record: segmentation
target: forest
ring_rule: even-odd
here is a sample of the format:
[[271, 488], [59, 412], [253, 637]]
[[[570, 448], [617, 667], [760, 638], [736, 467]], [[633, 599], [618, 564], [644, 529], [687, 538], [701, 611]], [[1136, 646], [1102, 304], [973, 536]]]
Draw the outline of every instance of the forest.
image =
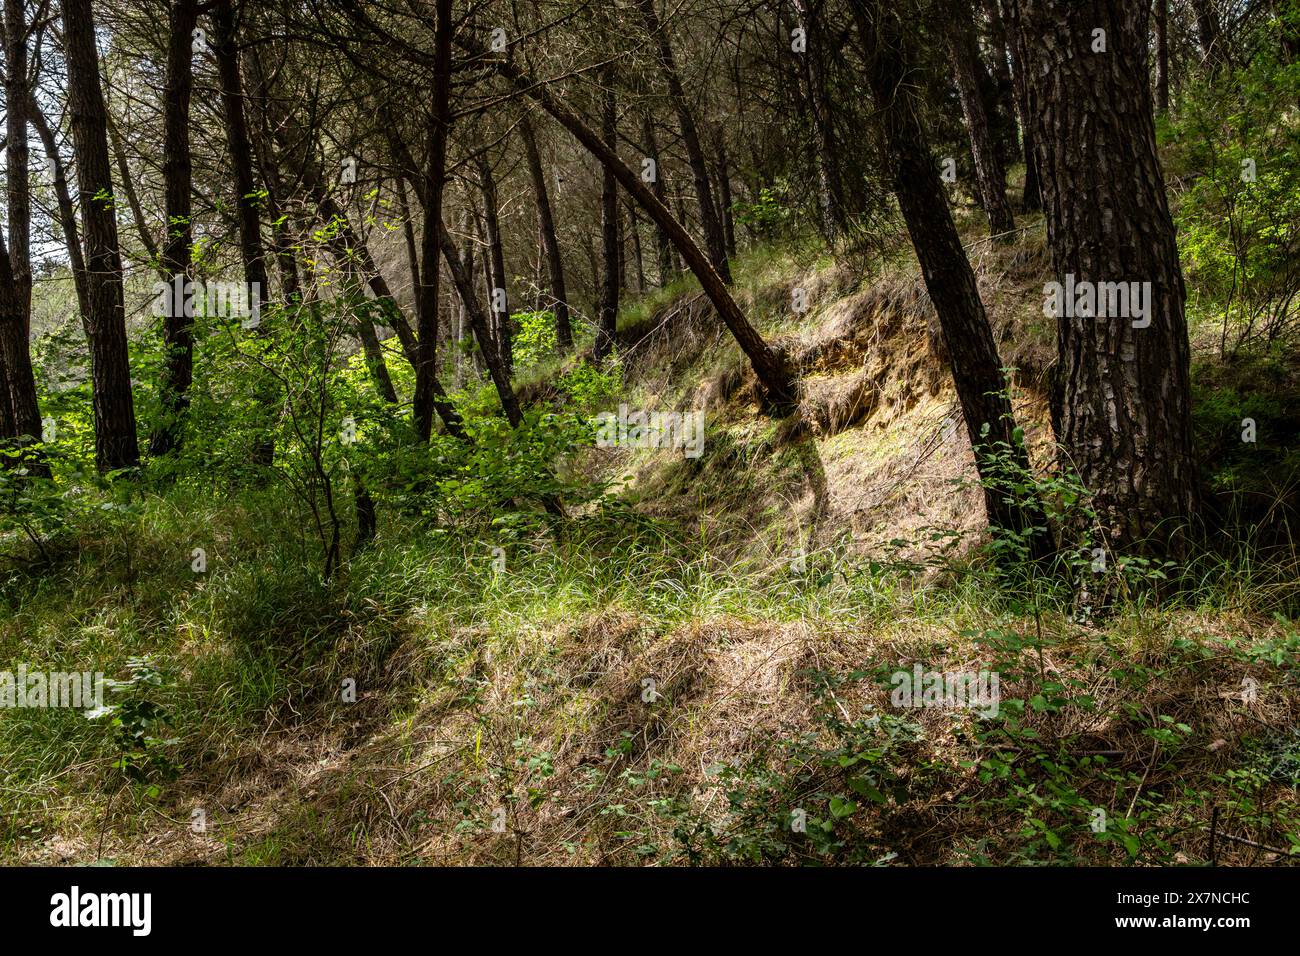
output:
[[0, 865], [27, 867], [1290, 867], [1300, 863], [1300, 18], [1297, 0], [0, 0], [4, 107], [0, 253]]

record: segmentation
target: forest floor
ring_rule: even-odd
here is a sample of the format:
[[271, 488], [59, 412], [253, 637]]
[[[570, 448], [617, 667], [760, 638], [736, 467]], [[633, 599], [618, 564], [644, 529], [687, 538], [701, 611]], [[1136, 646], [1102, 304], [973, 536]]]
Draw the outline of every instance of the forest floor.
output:
[[[787, 249], [761, 249], [737, 263], [738, 300], [803, 368], [805, 391], [799, 416], [781, 422], [762, 415], [741, 356], [690, 284], [634, 302], [621, 317], [625, 390], [609, 407], [707, 411], [705, 448], [698, 459], [665, 450], [590, 449], [581, 469], [609, 485], [604, 506], [588, 508], [560, 532], [513, 539], [495, 570], [489, 538], [384, 514], [378, 539], [327, 583], [313, 572], [314, 555], [274, 493], [159, 492], [81, 531], [42, 568], [4, 578], [0, 660], [98, 660], [143, 721], [118, 727], [57, 710], [0, 711], [0, 858], [7, 862], [149, 864], [1096, 863], [1283, 864], [1300, 860], [1300, 631], [1286, 614], [1295, 602], [1295, 556], [1275, 507], [1261, 510], [1261, 544], [1209, 554], [1179, 575], [1198, 584], [1157, 601], [1154, 588], [1133, 586], [1095, 617], [1083, 613], [1070, 582], [1000, 576], [980, 547], [986, 536], [973, 459], [915, 265], [904, 255], [864, 277], [851, 267]], [[1048, 266], [1039, 222], [1010, 247], [970, 246], [1005, 362], [1017, 369], [1015, 412], [1040, 462], [1051, 438], [1043, 389], [1054, 335], [1037, 307]], [[901, 708], [891, 701], [891, 675], [920, 663], [926, 671], [998, 673], [999, 716], [941, 707]], [[1214, 363], [1210, 328], [1197, 341], [1198, 360], [1218, 383], [1237, 373]], [[521, 390], [533, 403], [556, 400], [549, 376], [535, 375]], [[187, 556], [196, 541], [207, 546], [208, 571], [194, 575]], [[1287, 365], [1270, 386], [1289, 395], [1300, 375]], [[804, 289], [810, 311], [793, 312], [794, 289]]]

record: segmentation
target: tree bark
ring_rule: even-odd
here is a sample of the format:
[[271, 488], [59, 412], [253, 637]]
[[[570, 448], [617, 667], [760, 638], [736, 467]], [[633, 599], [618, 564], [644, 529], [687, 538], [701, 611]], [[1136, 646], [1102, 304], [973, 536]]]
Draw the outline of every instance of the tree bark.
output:
[[[31, 215], [27, 121], [32, 94], [28, 84], [27, 23], [24, 0], [4, 0], [4, 45], [5, 61], [7, 201], [9, 242], [7, 250], [0, 240], [0, 361], [3, 365], [0, 400], [7, 408], [0, 438], [11, 440], [19, 448], [42, 441], [42, 425], [30, 348], [32, 281], [30, 250], [30, 225]], [[26, 468], [48, 477], [49, 471], [41, 457], [27, 454]]]
[[70, 120], [77, 163], [79, 202], [82, 213], [90, 311], [84, 320], [90, 342], [97, 467], [102, 472], [137, 466], [139, 457], [126, 335], [122, 267], [116, 219], [112, 204], [112, 182], [107, 141], [106, 112], [100, 77], [91, 0], [63, 0], [64, 35]]
[[[1058, 441], [1094, 499], [1094, 506], [1115, 547], [1155, 554], [1179, 554], [1178, 527], [1195, 516], [1199, 498], [1190, 419], [1189, 347], [1184, 310], [1185, 290], [1156, 144], [1147, 62], [1149, 4], [1120, 0], [1020, 0], [1022, 34], [1039, 115], [1037, 142], [1047, 215], [1048, 239], [1057, 280], [1096, 283], [1150, 283], [1148, 327], [1137, 327], [1126, 317], [1060, 317], [1057, 321], [1059, 363], [1051, 400]], [[1097, 24], [1108, 24], [1108, 53], [1092, 53], [1091, 34]]]

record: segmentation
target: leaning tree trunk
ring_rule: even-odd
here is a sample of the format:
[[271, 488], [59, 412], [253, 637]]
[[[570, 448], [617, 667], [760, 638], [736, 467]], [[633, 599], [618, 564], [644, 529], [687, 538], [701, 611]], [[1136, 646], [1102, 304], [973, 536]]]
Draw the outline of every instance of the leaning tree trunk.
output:
[[969, 133], [981, 203], [989, 219], [991, 234], [1003, 241], [1010, 241], [1014, 227], [1014, 217], [1006, 195], [1005, 173], [995, 143], [979, 84], [979, 53], [974, 30], [973, 16], [968, 0], [953, 0], [948, 38], [951, 61], [964, 117]]
[[555, 319], [557, 342], [560, 349], [567, 351], [573, 347], [573, 335], [569, 312], [562, 259], [545, 175], [531, 122], [525, 115], [520, 124], [520, 133], [523, 140], [531, 179], [533, 183], [540, 231], [549, 274], [550, 292]]
[[84, 318], [90, 345], [97, 467], [102, 472], [136, 466], [139, 457], [126, 334], [122, 267], [116, 219], [111, 200], [112, 185], [107, 138], [106, 108], [101, 85], [91, 0], [63, 0], [64, 39], [70, 121], [77, 164], [79, 203], [82, 213], [90, 311]]
[[[605, 167], [602, 180], [601, 208], [603, 261], [603, 280], [600, 298], [598, 324], [594, 352], [597, 363], [604, 360], [613, 352], [619, 299], [619, 235], [618, 182], [611, 168]], [[617, 134], [616, 123], [616, 104], [611, 76], [605, 76], [602, 109], [602, 133], [606, 147], [612, 152], [616, 151]]]
[[[1057, 279], [1064, 283], [1150, 283], [1146, 317], [1131, 319], [1119, 308], [1107, 308], [1108, 316], [1058, 317], [1058, 365], [1051, 399], [1057, 435], [1070, 464], [1095, 496], [1094, 505], [1115, 546], [1157, 554], [1181, 551], [1170, 537], [1197, 513], [1198, 485], [1191, 435], [1188, 337], [1184, 311], [1185, 291], [1156, 143], [1147, 61], [1149, 5], [1122, 0], [1020, 0], [1022, 34], [1039, 114], [1037, 134], [1049, 240]], [[1097, 23], [1109, 24], [1107, 53], [1092, 53], [1092, 30]], [[1108, 306], [1121, 304], [1107, 293]]]
[[[27, 114], [32, 96], [28, 83], [28, 27], [23, 0], [4, 0], [4, 44], [5, 60], [7, 197], [9, 242], [7, 250], [0, 241], [0, 364], [5, 372], [0, 382], [0, 401], [9, 406], [0, 438], [13, 440], [19, 448], [42, 440], [42, 426], [30, 349], [32, 281], [30, 250], [30, 220], [31, 216]], [[28, 452], [26, 467], [46, 477], [50, 473], [44, 461]]]
[[1017, 469], [1027, 474], [1029, 466], [1023, 442], [1018, 440], [1006, 380], [974, 274], [953, 221], [920, 118], [922, 111], [908, 80], [912, 68], [903, 46], [901, 25], [875, 0], [850, 0], [868, 65], [868, 79], [881, 120], [892, 166], [893, 184], [949, 354], [954, 383], [978, 469], [985, 482], [985, 506], [990, 525], [1026, 537], [1033, 557], [1046, 556], [1051, 547], [1038, 502], [1032, 497], [1012, 501], [987, 455], [990, 448], [1010, 454]]
[[507, 59], [494, 57], [478, 43], [463, 34], [455, 39], [467, 51], [492, 66], [520, 92], [534, 100], [573, 135], [592, 156], [613, 172], [619, 183], [667, 234], [700, 282], [703, 290], [748, 358], [771, 406], [778, 411], [788, 411], [796, 403], [798, 390], [795, 375], [783, 354], [771, 348], [748, 321], [728, 289], [728, 285], [683, 226], [632, 169], [620, 161], [618, 157], [586, 123], [543, 85], [536, 82]]

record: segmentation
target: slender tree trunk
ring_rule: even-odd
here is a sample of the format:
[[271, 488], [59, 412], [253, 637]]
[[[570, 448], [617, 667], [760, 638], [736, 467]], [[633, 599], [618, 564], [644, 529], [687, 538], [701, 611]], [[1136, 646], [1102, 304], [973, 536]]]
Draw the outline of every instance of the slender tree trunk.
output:
[[694, 116], [690, 110], [666, 30], [660, 22], [653, 0], [636, 0], [647, 29], [655, 42], [659, 61], [678, 120], [692, 173], [702, 226], [712, 265], [725, 284], [731, 284], [731, 279], [723, 232], [709, 180], [706, 162]]
[[1033, 556], [1043, 557], [1051, 549], [1038, 502], [1031, 498], [1012, 502], [1004, 489], [989, 486], [995, 477], [985, 450], [999, 442], [1014, 458], [1015, 465], [1026, 473], [1029, 467], [1024, 444], [1018, 440], [1004, 372], [971, 267], [953, 221], [921, 121], [921, 107], [909, 83], [912, 68], [903, 45], [903, 30], [892, 12], [887, 12], [888, 0], [850, 0], [867, 61], [869, 82], [882, 122], [892, 165], [893, 184], [951, 360], [954, 382], [978, 468], [985, 481], [985, 505], [990, 526], [1028, 536]]
[[[1061, 283], [1149, 283], [1145, 318], [1128, 318], [1116, 297], [1106, 296], [1106, 317], [1086, 302], [1057, 320], [1059, 362], [1051, 400], [1057, 436], [1072, 466], [1095, 497], [1094, 506], [1116, 548], [1178, 554], [1177, 527], [1195, 516], [1199, 498], [1190, 419], [1189, 346], [1184, 310], [1185, 290], [1156, 144], [1147, 62], [1149, 4], [1118, 0], [1019, 0], [1029, 76], [1033, 78], [1039, 117], [1037, 133], [1048, 230], [1056, 276]], [[1109, 24], [1107, 53], [1091, 52], [1091, 30], [1099, 23]]]
[[[4, 0], [4, 46], [5, 60], [7, 201], [9, 242], [7, 250], [0, 241], [0, 360], [5, 374], [0, 383], [0, 402], [9, 407], [0, 438], [13, 440], [18, 447], [40, 442], [43, 436], [34, 371], [30, 351], [32, 280], [30, 252], [30, 223], [31, 219], [28, 136], [28, 109], [32, 96], [28, 83], [27, 23], [24, 0]], [[26, 468], [48, 477], [48, 467], [40, 457], [27, 455]]]
[[1225, 62], [1227, 58], [1219, 15], [1213, 0], [1191, 0], [1197, 23], [1198, 36], [1204, 56], [1204, 64], [1212, 74], [1219, 64]]
[[[642, 112], [642, 134], [648, 153], [647, 157], [653, 161], [656, 172], [654, 180], [651, 184], [652, 192], [658, 202], [667, 208], [668, 202], [657, 142], [650, 113], [646, 110]], [[655, 232], [658, 252], [659, 284], [661, 287], [669, 283], [678, 271], [673, 245], [666, 231], [661, 227], [657, 227]]]
[[1168, 8], [1169, 0], [1154, 0], [1154, 25], [1156, 56], [1155, 81], [1156, 109], [1161, 114], [1167, 113], [1170, 105], [1169, 61], [1168, 24]]
[[37, 102], [34, 98], [29, 101], [29, 117], [41, 140], [49, 164], [53, 171], [53, 184], [59, 212], [59, 218], [76, 292], [80, 316], [89, 315], [89, 298], [85, 263], [75, 209], [69, 190], [65, 167], [60, 156], [54, 134]]
[[487, 315], [474, 292], [472, 275], [465, 267], [465, 259], [456, 246], [454, 239], [444, 225], [439, 222], [439, 241], [444, 260], [452, 276], [490, 376], [495, 386], [505, 414], [512, 427], [517, 427], [522, 421], [522, 413], [500, 354], [493, 341]]
[[994, 141], [979, 84], [979, 53], [974, 30], [973, 16], [968, 0], [954, 0], [949, 28], [949, 46], [954, 76], [970, 138], [981, 202], [989, 219], [991, 233], [1003, 241], [1009, 241], [1014, 227], [1014, 217], [1006, 195], [1005, 173]]
[[630, 237], [633, 251], [633, 259], [636, 272], [638, 294], [644, 294], [646, 287], [639, 224], [639, 219], [634, 203], [629, 200], [626, 206], [627, 218], [627, 233]]
[[1041, 187], [1038, 173], [1035, 143], [1035, 132], [1036, 119], [1031, 108], [1029, 86], [1024, 71], [1023, 43], [1019, 32], [1019, 12], [1016, 0], [1001, 0], [1003, 11], [1003, 21], [1008, 34], [1008, 43], [1011, 59], [1013, 83], [1020, 129], [1025, 175], [1022, 208], [1023, 212], [1035, 212], [1042, 209]]
[[732, 190], [729, 160], [725, 145], [719, 137], [717, 153], [717, 163], [719, 187], [721, 199], [725, 247], [729, 256], [734, 257], [736, 253]]
[[[836, 151], [832, 125], [832, 113], [824, 68], [825, 58], [832, 52], [826, 49], [821, 13], [822, 0], [794, 0], [795, 9], [799, 12], [806, 35], [806, 49], [803, 55], [815, 136], [813, 146], [818, 177], [818, 198], [821, 231], [827, 242], [833, 243], [837, 237], [839, 217], [839, 186], [837, 176]], [[734, 256], [734, 231], [726, 244], [729, 251]], [[720, 143], [720, 169], [725, 169], [725, 153]], [[729, 208], [730, 197], [724, 192], [723, 201]], [[729, 210], [723, 214], [729, 219]]]
[[63, 0], [64, 39], [70, 120], [77, 163], [79, 202], [82, 213], [90, 311], [85, 319], [90, 343], [97, 466], [101, 472], [136, 466], [139, 456], [126, 335], [122, 268], [116, 219], [111, 200], [112, 186], [107, 137], [105, 104], [101, 85], [91, 0]]
[[573, 347], [572, 327], [569, 312], [562, 259], [545, 176], [531, 121], [526, 115], [521, 121], [519, 129], [523, 141], [530, 174], [533, 183], [541, 237], [549, 274], [550, 292], [555, 319], [558, 347], [566, 352]]
[[435, 404], [441, 390], [437, 382], [436, 343], [438, 318], [440, 269], [438, 263], [441, 218], [445, 180], [445, 158], [450, 119], [451, 45], [455, 24], [452, 18], [452, 0], [436, 0], [436, 16], [433, 90], [423, 190], [425, 203], [421, 245], [421, 277], [422, 287], [418, 317], [416, 377], [413, 418], [418, 441], [427, 442], [430, 438]]
[[[602, 362], [612, 354], [614, 348], [619, 300], [618, 182], [611, 167], [605, 166], [602, 181], [602, 205], [603, 281], [600, 299], [598, 324], [594, 353], [597, 362]], [[612, 153], [616, 153], [617, 133], [616, 122], [617, 118], [616, 103], [611, 76], [606, 74], [602, 102], [602, 134], [606, 148]]]
[[498, 196], [495, 176], [490, 163], [486, 157], [480, 155], [477, 162], [479, 172], [484, 215], [492, 289], [489, 299], [493, 330], [504, 368], [510, 375], [513, 365], [513, 355], [510, 324], [510, 303], [501, 229], [498, 215], [499, 211]]
[[[260, 226], [260, 205], [253, 172], [253, 155], [248, 128], [236, 31], [235, 13], [232, 0], [219, 0], [213, 10], [215, 53], [221, 90], [221, 99], [236, 194], [240, 249], [248, 305], [258, 314], [257, 334], [265, 334], [261, 322], [261, 312], [268, 300], [269, 284], [266, 260]], [[275, 441], [269, 430], [254, 439], [253, 463], [268, 468], [274, 461]], [[268, 414], [276, 405], [276, 393], [268, 382], [260, 387], [262, 407]]]
[[[190, 140], [190, 103], [193, 85], [192, 56], [193, 33], [198, 19], [197, 0], [173, 0], [169, 8], [168, 47], [164, 99], [164, 145], [163, 170], [166, 228], [161, 251], [160, 269], [174, 291], [183, 288], [189, 279], [193, 233], [191, 218], [192, 171]], [[163, 327], [164, 356], [160, 394], [163, 414], [150, 439], [150, 455], [165, 455], [181, 444], [193, 373], [193, 318], [185, 296], [167, 295]]]

